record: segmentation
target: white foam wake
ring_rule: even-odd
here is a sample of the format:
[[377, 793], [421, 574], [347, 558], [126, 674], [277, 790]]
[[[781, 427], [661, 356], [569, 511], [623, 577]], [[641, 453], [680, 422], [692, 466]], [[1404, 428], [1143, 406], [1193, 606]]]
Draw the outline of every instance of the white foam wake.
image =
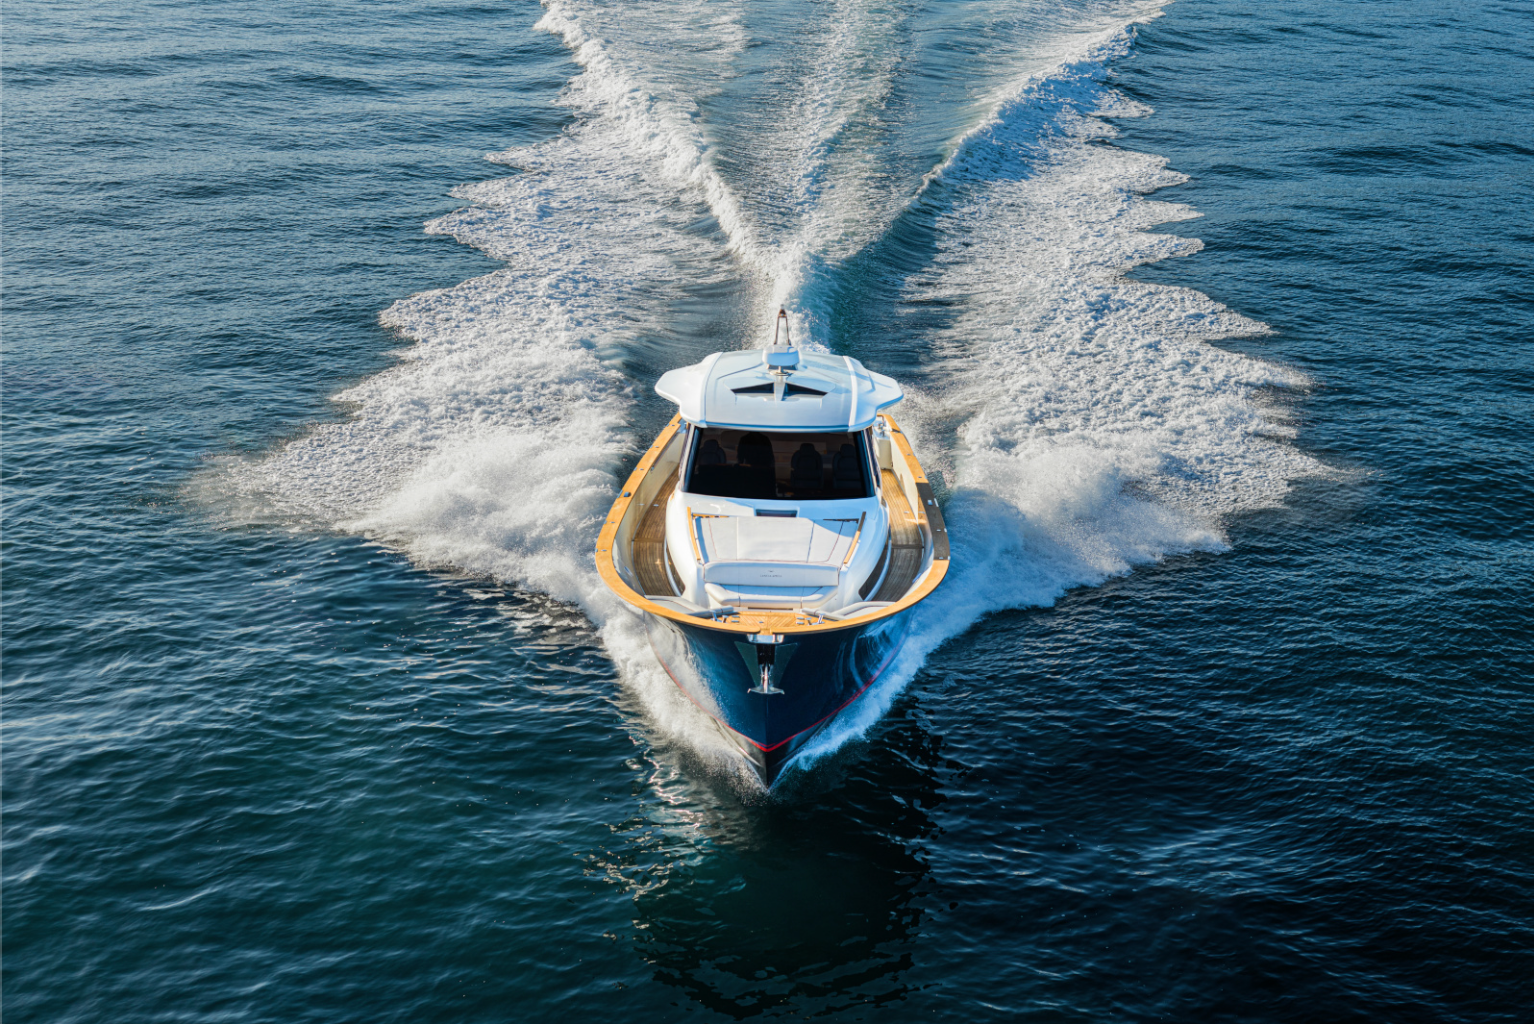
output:
[[798, 153], [796, 161], [778, 161], [797, 176], [790, 190], [769, 179], [758, 189], [793, 194], [786, 217], [792, 227], [767, 240], [773, 256], [758, 257], [772, 283], [760, 313], [764, 319], [781, 306], [788, 309], [797, 335], [817, 344], [828, 335], [841, 264], [886, 235], [897, 220], [924, 201], [931, 187], [953, 169], [975, 164], [971, 146], [1017, 114], [1040, 84], [1075, 77], [1084, 63], [1100, 67], [1124, 51], [1128, 27], [1154, 19], [1169, 0], [1136, 0], [1062, 5], [1046, 0], [1004, 0], [965, 11], [964, 22], [948, 26], [989, 42], [962, 73], [971, 86], [961, 94], [949, 94], [943, 120], [954, 128], [944, 139], [938, 160], [907, 185], [900, 178], [901, 148], [920, 150], [920, 138], [902, 138], [892, 131], [885, 115], [898, 75], [917, 76], [921, 69], [910, 67], [917, 28], [911, 23], [919, 7], [880, 0], [840, 0], [831, 8], [826, 29], [809, 39], [810, 53], [797, 59], [812, 71], [796, 83], [789, 116], [777, 127], [775, 151]]
[[895, 74], [905, 57], [898, 40], [906, 33], [911, 12], [904, 5], [877, 0], [839, 0], [827, 9], [818, 28], [809, 32], [804, 53], [794, 53], [796, 69], [782, 69], [791, 80], [786, 116], [776, 119], [764, 150], [778, 156], [761, 166], [759, 190], [776, 199], [778, 227], [767, 269], [768, 286], [758, 305], [758, 316], [766, 322], [780, 307], [789, 311], [795, 337], [813, 348], [824, 349], [831, 316], [827, 301], [833, 286], [834, 264], [878, 238], [901, 209], [901, 195], [882, 181], [878, 123], [891, 94]]
[[[545, 0], [545, 14], [536, 27], [561, 37], [585, 71], [567, 89], [566, 102], [603, 122], [613, 135], [608, 160], [628, 160], [670, 179], [679, 190], [695, 190], [712, 212], [740, 260], [747, 265], [760, 265], [762, 258], [754, 226], [709, 158], [709, 144], [695, 123], [696, 101], [677, 91], [686, 84], [697, 90], [698, 82], [676, 82], [670, 90], [660, 90], [645, 81], [645, 71], [620, 57], [609, 42], [588, 30], [583, 18], [569, 5], [553, 0]], [[719, 44], [706, 50], [711, 55], [726, 55], [744, 45], [737, 23], [719, 16], [719, 5], [692, 3], [665, 10], [664, 30], [633, 25], [635, 39], [682, 41], [677, 38], [688, 33], [712, 35]], [[666, 67], [658, 54], [652, 67]], [[642, 7], [627, 13], [644, 13]]]
[[1215, 347], [1214, 339], [1265, 334], [1267, 328], [1190, 289], [1144, 284], [1123, 276], [1137, 265], [1198, 252], [1202, 243], [1146, 229], [1198, 216], [1187, 206], [1146, 199], [1146, 193], [1185, 181], [1161, 158], [1099, 144], [1118, 134], [1104, 118], [1146, 116], [1152, 111], [1101, 85], [1105, 64], [1124, 53], [1132, 38], [1124, 28], [1100, 34], [1078, 57], [1002, 99], [993, 117], [964, 137], [923, 187], [942, 181], [944, 210], [936, 222], [940, 250], [928, 271], [905, 282], [907, 302], [954, 311], [933, 342], [928, 386], [901, 418], [906, 427], [946, 470], [951, 486], [945, 510], [953, 543], [953, 570], [942, 588], [920, 608], [907, 649], [852, 719], [801, 755], [807, 764], [875, 722], [934, 648], [996, 610], [1050, 605], [1069, 588], [1094, 584], [1175, 553], [1224, 550], [1222, 523], [1230, 513], [1280, 504], [1291, 480], [1324, 472], [1324, 467], [1292, 447], [1282, 408], [1263, 408], [1253, 396], [1259, 388], [1302, 388], [1306, 379], [1295, 371]]
[[556, 139], [492, 156], [516, 173], [457, 191], [470, 206], [428, 225], [506, 262], [497, 273], [395, 303], [382, 320], [413, 341], [398, 365], [337, 395], [352, 413], [236, 470], [240, 492], [269, 510], [384, 540], [419, 562], [484, 573], [580, 606], [596, 624], [628, 687], [660, 730], [725, 765], [729, 748], [659, 669], [637, 621], [601, 584], [591, 559], [595, 536], [614, 494], [621, 457], [649, 441], [631, 434], [634, 397], [622, 364], [640, 345], [636, 325], [663, 323], [689, 283], [745, 280], [761, 305], [783, 303], [817, 336], [829, 319], [838, 263], [918, 212], [929, 220], [938, 253], [926, 271], [899, 284], [908, 304], [950, 312], [924, 342], [934, 355], [902, 421], [951, 482], [947, 513], [954, 542], [954, 575], [922, 608], [910, 645], [852, 721], [820, 740], [812, 756], [838, 746], [880, 714], [933, 648], [989, 611], [1051, 602], [1061, 593], [1180, 551], [1220, 548], [1222, 515], [1281, 500], [1287, 480], [1316, 469], [1283, 441], [1283, 424], [1253, 404], [1254, 388], [1300, 383], [1295, 374], [1214, 348], [1208, 340], [1263, 329], [1195, 292], [1125, 280], [1133, 265], [1195, 251], [1199, 243], [1145, 230], [1193, 212], [1143, 195], [1180, 179], [1160, 159], [1100, 145], [1114, 133], [1104, 117], [1143, 113], [1102, 85], [1105, 66], [1129, 45], [1128, 27], [1152, 15], [1159, 4], [1089, 5], [1068, 29], [1012, 46], [1010, 71], [955, 113], [953, 135], [926, 172], [895, 179], [870, 150], [902, 62], [912, 60], [901, 10], [843, 0], [831, 22], [804, 38], [805, 67], [778, 128], [756, 140], [780, 156], [763, 175], [730, 176], [698, 103], [728, 80], [747, 42], [738, 6], [692, 3], [679, 8], [589, 7], [549, 0], [540, 27], [562, 38], [583, 69], [563, 94], [577, 121]]
[[[586, 70], [571, 82], [562, 99], [579, 118], [552, 141], [491, 155], [517, 172], [507, 177], [454, 190], [470, 206], [427, 224], [427, 232], [451, 235], [506, 263], [506, 268], [452, 288], [403, 298], [382, 314], [383, 323], [414, 343], [399, 351], [400, 363], [334, 396], [350, 413], [340, 422], [322, 424], [259, 461], [235, 464], [232, 474], [241, 514], [254, 520], [278, 517], [363, 534], [401, 550], [419, 564], [487, 574], [577, 605], [595, 621], [625, 680], [663, 730], [723, 766], [735, 765], [713, 725], [700, 718], [656, 663], [640, 626], [598, 579], [593, 562], [594, 539], [613, 497], [622, 457], [649, 442], [631, 435], [634, 395], [621, 363], [639, 346], [637, 331], [663, 322], [684, 287], [735, 274], [754, 258], [752, 228], [708, 160], [685, 103], [649, 90], [562, 6], [551, 2], [540, 27], [563, 37]], [[710, 212], [719, 227], [699, 224]]]

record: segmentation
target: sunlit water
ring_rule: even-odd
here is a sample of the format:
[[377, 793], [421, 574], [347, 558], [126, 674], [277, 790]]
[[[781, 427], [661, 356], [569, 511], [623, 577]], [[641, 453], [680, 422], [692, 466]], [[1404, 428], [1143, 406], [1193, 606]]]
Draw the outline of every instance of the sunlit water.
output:
[[[1517, 1020], [1534, 999], [1530, 648], [1534, 131], [1530, 4], [1140, 2], [1077, 0], [638, 4], [9, 4], [5, 40], [4, 1011], [18, 1021], [718, 1019], [826, 1014], [866, 1020]], [[592, 541], [617, 484], [671, 411], [650, 389], [658, 374], [716, 349], [761, 345], [780, 305], [805, 343], [856, 356], [909, 387], [899, 414], [940, 483], [956, 559], [895, 671], [768, 796], [655, 664], [637, 624], [596, 578]]]

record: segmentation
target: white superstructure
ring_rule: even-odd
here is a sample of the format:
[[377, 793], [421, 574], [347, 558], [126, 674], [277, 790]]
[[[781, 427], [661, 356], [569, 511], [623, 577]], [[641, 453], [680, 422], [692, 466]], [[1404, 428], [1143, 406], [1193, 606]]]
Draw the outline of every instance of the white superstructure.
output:
[[[657, 392], [677, 404], [687, 429], [677, 482], [664, 509], [667, 570], [680, 597], [674, 603], [689, 611], [751, 607], [838, 615], [865, 605], [887, 567], [885, 554], [890, 532], [890, 509], [881, 492], [890, 457], [889, 435], [878, 413], [904, 397], [900, 385], [847, 357], [801, 352], [784, 343], [768, 349], [714, 354], [699, 364], [671, 371], [656, 384]], [[780, 336], [786, 340], [786, 318], [780, 314]]]
[[766, 349], [713, 354], [700, 363], [667, 372], [656, 384], [657, 393], [678, 405], [682, 419], [695, 426], [748, 427], [763, 430], [826, 430], [861, 431], [873, 425], [878, 412], [902, 400], [903, 391], [892, 378], [867, 370], [857, 359], [822, 353], [803, 353], [785, 344]]

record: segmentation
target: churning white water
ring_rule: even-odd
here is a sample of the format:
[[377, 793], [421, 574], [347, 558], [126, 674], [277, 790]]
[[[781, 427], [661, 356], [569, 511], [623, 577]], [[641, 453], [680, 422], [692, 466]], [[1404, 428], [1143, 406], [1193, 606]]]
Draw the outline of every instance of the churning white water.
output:
[[[557, 138], [491, 155], [508, 176], [456, 191], [465, 208], [427, 225], [504, 262], [504, 268], [453, 288], [403, 298], [381, 316], [409, 342], [396, 366], [336, 395], [351, 413], [234, 470], [245, 497], [285, 515], [381, 539], [423, 564], [483, 573], [583, 608], [654, 727], [725, 764], [723, 742], [656, 665], [637, 620], [600, 583], [593, 564], [594, 537], [614, 494], [623, 457], [648, 443], [628, 356], [701, 283], [718, 283], [744, 328], [715, 347], [758, 346], [781, 304], [804, 343], [831, 346], [846, 264], [902, 231], [931, 239], [928, 259], [886, 281], [900, 308], [944, 309], [940, 322], [913, 319], [923, 336], [888, 340], [926, 353], [900, 416], [944, 481], [955, 563], [948, 581], [920, 610], [909, 646], [850, 722], [816, 742], [806, 761], [837, 747], [877, 718], [933, 648], [991, 611], [1038, 604], [1176, 552], [1222, 548], [1222, 516], [1280, 501], [1290, 480], [1319, 468], [1288, 446], [1282, 416], [1257, 404], [1258, 389], [1304, 383], [1294, 372], [1211, 346], [1209, 341], [1264, 329], [1193, 290], [1146, 285], [1123, 277], [1133, 266], [1198, 250], [1199, 242], [1147, 230], [1197, 214], [1145, 194], [1183, 179], [1156, 157], [1112, 147], [1111, 118], [1150, 115], [1105, 85], [1106, 70], [1132, 46], [1134, 25], [1157, 15], [1160, 3], [991, 3], [937, 17], [908, 5], [843, 0], [789, 34], [771, 22], [771, 5], [690, 2], [662, 7], [549, 1], [539, 27], [563, 41], [578, 69], [562, 95], [573, 121]], [[680, 344], [669, 354], [678, 365], [703, 355]], [[859, 353], [879, 370], [876, 345]]]

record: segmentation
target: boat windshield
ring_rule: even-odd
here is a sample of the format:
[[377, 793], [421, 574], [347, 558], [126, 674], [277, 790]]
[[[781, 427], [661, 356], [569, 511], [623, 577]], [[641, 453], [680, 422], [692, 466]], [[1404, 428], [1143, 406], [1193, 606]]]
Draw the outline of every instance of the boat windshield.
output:
[[732, 429], [697, 428], [687, 475], [686, 492], [734, 499], [851, 499], [871, 497], [873, 492], [863, 433], [829, 433], [767, 432]]

